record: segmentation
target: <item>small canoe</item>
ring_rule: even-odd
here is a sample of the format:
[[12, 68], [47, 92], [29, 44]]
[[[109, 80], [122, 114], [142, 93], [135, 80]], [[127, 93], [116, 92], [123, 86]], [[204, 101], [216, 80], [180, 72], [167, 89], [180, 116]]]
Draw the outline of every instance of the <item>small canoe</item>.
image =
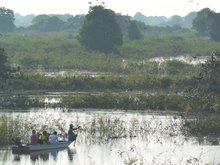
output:
[[19, 154], [32, 153], [30, 152], [41, 151], [47, 150], [62, 149], [66, 148], [73, 142], [67, 141], [59, 141], [58, 143], [54, 144], [23, 144], [19, 146], [15, 145], [12, 146], [12, 153]]

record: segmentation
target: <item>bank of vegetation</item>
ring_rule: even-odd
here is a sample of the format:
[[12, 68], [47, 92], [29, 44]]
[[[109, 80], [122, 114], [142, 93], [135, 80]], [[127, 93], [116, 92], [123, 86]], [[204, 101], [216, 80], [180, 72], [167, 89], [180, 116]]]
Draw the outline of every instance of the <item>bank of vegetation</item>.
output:
[[[122, 52], [126, 50], [131, 53], [122, 53], [117, 55], [113, 53], [108, 54], [97, 52], [84, 50], [76, 41], [71, 44], [70, 39], [65, 38], [63, 34], [52, 35], [48, 34], [51, 38], [46, 35], [40, 40], [39, 36], [33, 37], [29, 34], [23, 40], [21, 35], [14, 34], [9, 36], [9, 40], [1, 40], [7, 53], [8, 62], [11, 64], [15, 63], [13, 72], [9, 75], [1, 78], [1, 91], [12, 96], [12, 97], [25, 102], [26, 98], [18, 98], [29, 91], [60, 92], [80, 92], [78, 93], [88, 92], [86, 98], [91, 97], [94, 102], [85, 101], [85, 94], [78, 97], [68, 96], [72, 101], [61, 103], [60, 106], [65, 106], [75, 108], [81, 107], [86, 108], [92, 107], [97, 108], [144, 109], [151, 109], [172, 110], [180, 110], [182, 111], [191, 109], [196, 111], [219, 112], [219, 61], [218, 48], [219, 43], [213, 41], [213, 43], [204, 38], [192, 44], [193, 40], [186, 37], [180, 37], [173, 40], [168, 39], [172, 36], [161, 37], [159, 43], [158, 38], [154, 36], [156, 41], [149, 37], [141, 41], [128, 41], [123, 45], [131, 45], [130, 50], [127, 46]], [[151, 56], [147, 50], [143, 50], [143, 54], [139, 52], [131, 57], [131, 55], [136, 49], [142, 51], [138, 48], [141, 44], [136, 45], [137, 42], [143, 43], [148, 42], [148, 46], [142, 46], [142, 48], [152, 49], [158, 56], [155, 55], [151, 57], [159, 57], [161, 52], [165, 54], [166, 50], [172, 51], [180, 46], [184, 50], [182, 53], [188, 54], [189, 63], [179, 60], [181, 59], [162, 61], [153, 61], [149, 60]], [[51, 76], [41, 71], [53, 72], [65, 70], [65, 69], [82, 71], [82, 74], [77, 75], [59, 75]], [[201, 54], [206, 60], [202, 63], [194, 64], [190, 64], [190, 61], [199, 59]], [[137, 104], [130, 99], [130, 104], [126, 103], [129, 97], [133, 98], [144, 99]], [[99, 73], [103, 73], [95, 76], [91, 74], [83, 74], [85, 70]], [[189, 51], [192, 46], [198, 47], [197, 51], [201, 53]], [[51, 42], [57, 42], [50, 50], [51, 54], [48, 53]], [[195, 100], [197, 106], [190, 106], [191, 100]], [[187, 43], [188, 44], [178, 44], [178, 39]], [[111, 105], [105, 104], [104, 98], [106, 98], [106, 102], [112, 101]], [[19, 97], [13, 97], [14, 93], [20, 93]], [[6, 102], [2, 99], [2, 107], [6, 106]], [[13, 107], [19, 107], [20, 103], [14, 103]], [[203, 50], [208, 51], [208, 49], [216, 51], [208, 53]], [[173, 101], [172, 106], [166, 106], [170, 104], [168, 100]], [[173, 51], [168, 53], [178, 57]], [[101, 95], [92, 94], [100, 91]], [[153, 43], [157, 43], [157, 46], [153, 48]], [[78, 104], [73, 100], [79, 100]], [[66, 46], [71, 45], [69, 50]], [[60, 35], [64, 37], [59, 40]], [[32, 107], [30, 102], [28, 107]], [[171, 45], [167, 47], [163, 45]], [[190, 98], [185, 102], [186, 98]], [[21, 42], [14, 42], [19, 40]]]
[[41, 33], [29, 34], [23, 33], [25, 34], [9, 34], [5, 36], [0, 36], [0, 45], [4, 48], [8, 55], [8, 61], [12, 64], [20, 65], [23, 68], [37, 68], [41, 67], [46, 68], [58, 68], [73, 69], [84, 70], [107, 71], [119, 72], [123, 69], [121, 65], [122, 61], [125, 60], [129, 62], [141, 61], [157, 57], [173, 57], [183, 55], [188, 55], [192, 57], [208, 56], [212, 51], [220, 51], [220, 43], [214, 41], [210, 41], [208, 38], [192, 36], [181, 36], [169, 35], [157, 36], [147, 35], [144, 39], [135, 41], [125, 40], [118, 53], [104, 53], [93, 51], [86, 51], [78, 42], [75, 38], [68, 37], [69, 33]]
[[[72, 30], [58, 30], [53, 28], [63, 24], [57, 18], [43, 15], [37, 17], [33, 25], [27, 28], [18, 28], [12, 33], [8, 33], [7, 28], [1, 29], [3, 32], [0, 36], [0, 90], [1, 94], [0, 99], [0, 108], [13, 108], [18, 109], [49, 106], [53, 107], [78, 108], [94, 108], [136, 110], [146, 110], [179, 111], [189, 113], [194, 112], [207, 114], [212, 113], [219, 114], [220, 108], [220, 78], [220, 67], [219, 54], [220, 50], [219, 35], [218, 26], [219, 14], [207, 9], [201, 10], [193, 23], [194, 29], [186, 28], [178, 26], [149, 27], [140, 22], [132, 21], [129, 17], [117, 15], [112, 11], [101, 6], [95, 6], [90, 8], [89, 14], [84, 17], [79, 17], [70, 19]], [[46, 73], [58, 72], [56, 71], [77, 71], [83, 73], [78, 75], [69, 75], [65, 74], [52, 76]], [[48, 92], [59, 92], [56, 96], [57, 102], [51, 103], [46, 102]], [[104, 17], [99, 24], [95, 23], [98, 20], [93, 16], [100, 13], [100, 18]], [[192, 128], [195, 126], [199, 127], [203, 125], [198, 122], [191, 124], [186, 124]], [[92, 36], [103, 36], [102, 33], [108, 31], [107, 37], [100, 39]], [[198, 25], [203, 22], [206, 29], [210, 31], [204, 31]], [[107, 24], [106, 20], [111, 20], [114, 24]], [[175, 58], [174, 60], [162, 60], [170, 57]], [[188, 62], [181, 60], [182, 57], [188, 58]], [[51, 20], [58, 24], [51, 26]], [[13, 22], [10, 22], [11, 29], [14, 29]], [[92, 73], [99, 73], [95, 75], [85, 73], [89, 71]], [[1, 8], [0, 12], [8, 11], [4, 8]], [[191, 64], [197, 60], [198, 64]], [[11, 16], [13, 16], [13, 11], [10, 10]], [[77, 27], [74, 21], [78, 22]], [[156, 60], [162, 57], [161, 61]], [[48, 27], [54, 27], [49, 30]]]

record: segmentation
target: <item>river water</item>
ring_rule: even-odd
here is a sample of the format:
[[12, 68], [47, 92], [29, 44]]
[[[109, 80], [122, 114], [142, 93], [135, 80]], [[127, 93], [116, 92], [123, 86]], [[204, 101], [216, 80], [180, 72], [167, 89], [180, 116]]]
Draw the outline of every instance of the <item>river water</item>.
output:
[[45, 123], [48, 127], [49, 131], [56, 129], [60, 135], [67, 131], [69, 123], [72, 123], [77, 126], [80, 125], [81, 129], [78, 133], [78, 138], [75, 145], [71, 144], [68, 149], [39, 152], [35, 152], [25, 155], [12, 154], [10, 147], [0, 148], [0, 165], [68, 165], [72, 164], [81, 165], [111, 165], [136, 164], [134, 165], [163, 164], [220, 164], [220, 139], [193, 138], [185, 136], [183, 132], [183, 122], [180, 115], [172, 113], [123, 111], [108, 110], [86, 109], [77, 110], [71, 109], [43, 109], [34, 109], [21, 111], [3, 110], [0, 115], [7, 115], [15, 118], [19, 117], [32, 124], [38, 131]]

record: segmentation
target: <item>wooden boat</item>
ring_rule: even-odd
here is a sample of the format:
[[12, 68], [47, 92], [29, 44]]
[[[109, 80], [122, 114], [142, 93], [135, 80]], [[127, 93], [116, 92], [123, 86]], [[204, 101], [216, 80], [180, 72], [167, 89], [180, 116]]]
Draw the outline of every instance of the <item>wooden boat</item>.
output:
[[54, 144], [22, 144], [18, 146], [19, 145], [13, 145], [12, 148], [12, 153], [19, 154], [24, 154], [33, 152], [38, 151], [52, 150], [57, 149], [63, 149], [68, 147], [72, 142], [68, 141], [59, 141], [58, 143]]

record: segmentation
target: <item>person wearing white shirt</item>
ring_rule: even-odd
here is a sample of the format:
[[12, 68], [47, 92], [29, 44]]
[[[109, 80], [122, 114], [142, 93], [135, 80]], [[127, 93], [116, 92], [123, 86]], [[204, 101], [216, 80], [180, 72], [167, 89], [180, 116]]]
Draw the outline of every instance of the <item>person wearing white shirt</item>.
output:
[[55, 130], [52, 135], [49, 136], [49, 142], [52, 144], [54, 144], [58, 142], [58, 138], [57, 133]]

